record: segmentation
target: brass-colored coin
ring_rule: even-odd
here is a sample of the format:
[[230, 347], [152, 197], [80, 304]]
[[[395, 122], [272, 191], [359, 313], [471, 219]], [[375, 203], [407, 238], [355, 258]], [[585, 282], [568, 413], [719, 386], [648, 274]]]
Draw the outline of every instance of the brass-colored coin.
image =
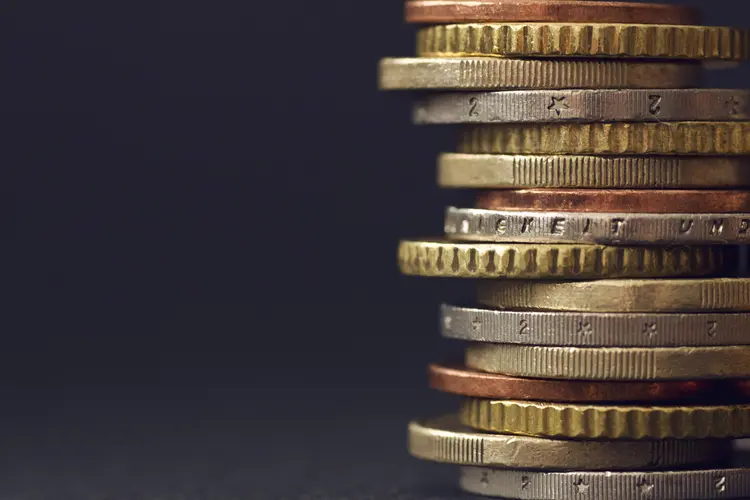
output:
[[532, 281], [507, 281], [501, 280], [479, 282], [478, 300], [483, 305], [505, 309], [610, 312], [693, 312], [750, 311], [750, 278], [718, 278], [714, 279], [661, 279], [605, 280], [580, 282]]
[[458, 464], [546, 470], [651, 470], [703, 464], [724, 460], [732, 454], [730, 440], [615, 441], [611, 442], [562, 440], [522, 436], [481, 433], [462, 426], [455, 415], [433, 419], [413, 421], [409, 424], [408, 435], [410, 453], [417, 458], [439, 462]]
[[469, 398], [463, 403], [460, 413], [461, 422], [472, 428], [484, 431], [542, 437], [577, 439], [631, 440], [658, 439], [697, 439], [736, 438], [750, 435], [750, 405], [708, 406], [616, 406], [550, 403], [502, 400], [490, 400]]
[[486, 90], [495, 89], [557, 89], [596, 88], [600, 89], [655, 88], [663, 89], [696, 87], [701, 83], [702, 65], [692, 62], [643, 62], [606, 60], [548, 60], [483, 58], [387, 58], [380, 61], [379, 77], [381, 90], [445, 89]]
[[[588, 348], [475, 343], [467, 347], [465, 365], [471, 369], [517, 377], [557, 379], [612, 381], [638, 381], [701, 380], [750, 377], [750, 346], [681, 347], [649, 348], [630, 347], [626, 348]], [[649, 334], [658, 335], [658, 330], [644, 325]], [[582, 335], [586, 334], [587, 323], [581, 323]]]
[[634, 247], [591, 245], [553, 244], [479, 243], [466, 243], [447, 241], [401, 241], [398, 256], [399, 267], [404, 274], [437, 277], [488, 278], [557, 278], [575, 279], [645, 277], [694, 276], [713, 274], [724, 267], [724, 250], [720, 247], [687, 247], [683, 246], [663, 247]]
[[463, 129], [459, 144], [459, 152], [475, 154], [555, 154], [586, 155], [591, 154], [614, 155], [706, 155], [718, 156], [750, 154], [750, 122], [677, 122], [663, 123], [644, 122], [640, 123], [607, 123], [503, 124], [472, 126]]
[[488, 56], [513, 57], [621, 57], [634, 58], [742, 60], [747, 58], [750, 51], [750, 37], [745, 30], [723, 27], [661, 25], [575, 23], [510, 23], [506, 24], [458, 24], [438, 25], [422, 28], [417, 34], [417, 54], [423, 57], [465, 57]]
[[596, 156], [552, 155], [548, 156], [469, 154], [446, 153], [439, 156], [438, 181], [440, 186], [450, 188], [550, 188], [621, 189], [645, 189], [733, 188], [750, 186], [750, 160], [743, 157], [717, 157], [713, 158], [669, 156]]

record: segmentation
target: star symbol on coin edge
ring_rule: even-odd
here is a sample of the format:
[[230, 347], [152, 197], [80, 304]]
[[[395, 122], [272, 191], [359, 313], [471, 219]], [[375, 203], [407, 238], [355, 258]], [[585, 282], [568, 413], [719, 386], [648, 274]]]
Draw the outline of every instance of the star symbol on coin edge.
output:
[[740, 113], [739, 109], [742, 103], [734, 96], [733, 96], [728, 100], [727, 99], [726, 103], [729, 108], [729, 114], [731, 115], [735, 115]]
[[579, 478], [574, 484], [578, 489], [578, 493], [581, 494], [586, 494], [590, 486], [581, 479]]
[[654, 485], [647, 482], [647, 481], [644, 480], [640, 482], [639, 481], [638, 485], [640, 492], [642, 496], [650, 495], [654, 489]]
[[557, 116], [561, 116], [562, 111], [571, 108], [565, 101], [567, 97], [554, 97], [554, 95], [551, 99], [551, 104], [547, 107], [548, 110], [556, 112]]

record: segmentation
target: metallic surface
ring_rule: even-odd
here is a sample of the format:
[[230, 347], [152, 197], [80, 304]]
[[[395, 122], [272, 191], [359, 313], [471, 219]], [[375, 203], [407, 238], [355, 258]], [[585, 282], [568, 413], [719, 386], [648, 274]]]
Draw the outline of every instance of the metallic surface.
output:
[[608, 90], [580, 89], [576, 90], [506, 90], [498, 92], [438, 93], [426, 96], [414, 103], [413, 120], [415, 124], [508, 123], [601, 122], [626, 121], [632, 122], [669, 121], [726, 121], [745, 120], [750, 118], [750, 91], [733, 89], [630, 89]]
[[700, 16], [692, 9], [675, 5], [583, 0], [411, 0], [406, 2], [406, 22], [428, 24], [470, 22], [558, 22], [668, 24], [688, 25], [698, 23]]
[[475, 343], [467, 346], [465, 361], [466, 367], [481, 371], [519, 377], [580, 380], [619, 381], [702, 380], [729, 378], [750, 378], [750, 346], [636, 348], [590, 347], [584, 348]]
[[431, 364], [428, 369], [430, 387], [437, 390], [466, 396], [495, 399], [510, 399], [558, 402], [640, 402], [694, 400], [700, 398], [710, 398], [722, 390], [721, 385], [710, 381], [629, 382], [564, 381], [533, 378], [521, 378], [498, 374], [475, 371], [459, 365], [443, 365]]
[[536, 469], [574, 470], [578, 469], [597, 470], [651, 470], [703, 464], [726, 459], [731, 451], [731, 443], [725, 440], [637, 441], [605, 442], [558, 440], [519, 436], [479, 433], [463, 427], [453, 415], [429, 420], [412, 421], [409, 425], [409, 451], [415, 457], [427, 460], [456, 464]]
[[706, 406], [624, 406], [546, 403], [525, 401], [495, 400], [467, 398], [462, 405], [459, 416], [462, 423], [477, 430], [493, 432], [555, 438], [617, 440], [664, 439], [702, 439], [743, 437], [750, 435], [750, 405]]
[[446, 211], [444, 229], [446, 236], [455, 240], [499, 242], [538, 243], [589, 243], [627, 245], [660, 244], [664, 245], [685, 244], [703, 245], [728, 243], [743, 244], [750, 242], [750, 213], [742, 214], [720, 213], [708, 214], [686, 213], [657, 214], [635, 213], [611, 213], [523, 211], [497, 211], [448, 207]]
[[463, 490], [481, 495], [514, 499], [556, 500], [607, 499], [690, 500], [737, 499], [750, 496], [750, 468], [736, 468], [651, 472], [593, 472], [587, 471], [565, 472], [544, 472], [494, 469], [475, 467], [462, 467], [459, 484]]
[[683, 88], [699, 86], [701, 79], [701, 65], [693, 62], [643, 62], [608, 60], [545, 60], [482, 58], [387, 58], [380, 61], [379, 78], [381, 90], [429, 89], [498, 89], [507, 88], [548, 89], [573, 88]]
[[439, 156], [438, 171], [439, 186], [453, 188], [533, 188], [537, 187], [582, 188], [595, 189], [599, 188], [664, 189], [750, 187], [750, 160], [740, 157], [720, 157], [712, 158], [664, 156], [633, 156], [617, 157], [595, 156], [545, 156], [468, 154], [446, 153]]
[[572, 123], [511, 125], [505, 124], [468, 126], [462, 132], [459, 144], [459, 153], [522, 154], [550, 154], [583, 155], [587, 154], [620, 155], [705, 155], [715, 156], [750, 154], [750, 122], [679, 122], [663, 123], [641, 122], [637, 123]]
[[439, 277], [488, 278], [545, 278], [588, 279], [593, 278], [695, 276], [712, 274], [725, 268], [724, 248], [718, 247], [688, 247], [682, 246], [660, 247], [610, 247], [597, 245], [486, 243], [465, 243], [446, 241], [402, 241], [399, 246], [398, 259], [400, 269], [403, 274]]
[[547, 188], [543, 189], [483, 191], [478, 195], [475, 207], [480, 209], [522, 211], [563, 211], [586, 212], [663, 213], [750, 213], [750, 191], [725, 190], [584, 190]]
[[635, 313], [593, 313], [496, 310], [470, 308], [442, 305], [441, 310], [441, 334], [446, 337], [466, 341], [524, 345], [578, 347], [698, 347], [744, 345], [750, 344], [750, 313], [657, 314]]
[[659, 279], [605, 280], [578, 282], [574, 281], [509, 281], [503, 280], [481, 281], [478, 285], [478, 299], [481, 304], [504, 309], [606, 312], [733, 312], [750, 311], [750, 278], [717, 278], [713, 279]]
[[750, 51], [750, 37], [745, 30], [723, 27], [663, 25], [580, 23], [509, 23], [505, 24], [455, 24], [431, 26], [420, 29], [417, 35], [417, 54], [424, 57], [487, 56], [522, 57], [618, 57], [637, 58], [742, 60], [747, 58]]

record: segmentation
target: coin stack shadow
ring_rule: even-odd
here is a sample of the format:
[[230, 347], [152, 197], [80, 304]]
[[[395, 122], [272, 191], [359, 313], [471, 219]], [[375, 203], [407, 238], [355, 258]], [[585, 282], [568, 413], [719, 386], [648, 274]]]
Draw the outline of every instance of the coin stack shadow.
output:
[[409, 424], [409, 450], [418, 458], [461, 465], [460, 487], [468, 492], [505, 498], [547, 500], [594, 498], [663, 499], [750, 498], [750, 469], [732, 466], [732, 440], [750, 434], [750, 279], [735, 278], [734, 246], [750, 242], [750, 94], [747, 90], [698, 88], [706, 60], [733, 64], [748, 57], [750, 35], [739, 29], [699, 26], [697, 13], [679, 6], [575, 0], [407, 1], [407, 21], [421, 24], [417, 39], [418, 57], [381, 60], [381, 89], [443, 91], [422, 94], [414, 109], [416, 123], [463, 124], [458, 151], [439, 157], [438, 176], [441, 187], [479, 189], [473, 208], [447, 208], [444, 239], [401, 241], [398, 257], [401, 271], [411, 275], [478, 279], [477, 305], [441, 307], [443, 336], [469, 342], [463, 363], [430, 365], [431, 387], [466, 397], [458, 414]]

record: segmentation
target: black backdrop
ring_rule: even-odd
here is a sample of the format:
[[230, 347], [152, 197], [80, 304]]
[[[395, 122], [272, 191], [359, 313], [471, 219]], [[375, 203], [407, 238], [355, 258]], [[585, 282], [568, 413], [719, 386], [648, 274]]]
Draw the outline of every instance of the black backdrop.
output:
[[[405, 451], [405, 423], [410, 417], [451, 410], [457, 401], [425, 389], [425, 364], [457, 348], [437, 337], [437, 303], [468, 296], [468, 284], [403, 278], [397, 274], [395, 253], [398, 237], [440, 234], [443, 205], [466, 199], [466, 193], [438, 191], [434, 184], [435, 155], [454, 146], [451, 129], [410, 126], [408, 95], [378, 93], [375, 72], [379, 57], [412, 55], [414, 29], [403, 24], [401, 2], [343, 0], [303, 2], [298, 0], [124, 3], [10, 2], [3, 7], [1, 82], [4, 162], [3, 307], [0, 392], [3, 404], [0, 449], [0, 498], [142, 499], [334, 499], [449, 498], [454, 469], [410, 460]], [[707, 23], [750, 26], [745, 0], [691, 1], [707, 10]], [[746, 68], [712, 75], [712, 84], [746, 86]]]

